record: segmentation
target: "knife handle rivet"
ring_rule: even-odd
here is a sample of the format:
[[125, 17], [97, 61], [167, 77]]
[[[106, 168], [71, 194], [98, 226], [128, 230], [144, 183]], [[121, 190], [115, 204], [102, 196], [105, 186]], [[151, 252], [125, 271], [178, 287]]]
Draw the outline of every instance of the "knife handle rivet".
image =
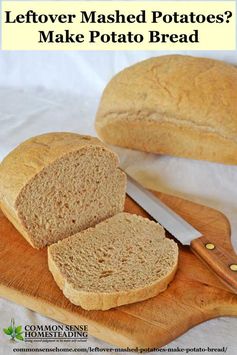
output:
[[231, 270], [237, 272], [237, 264], [231, 264], [229, 267]]
[[206, 249], [211, 250], [215, 249], [215, 245], [211, 243], [208, 243], [205, 245]]

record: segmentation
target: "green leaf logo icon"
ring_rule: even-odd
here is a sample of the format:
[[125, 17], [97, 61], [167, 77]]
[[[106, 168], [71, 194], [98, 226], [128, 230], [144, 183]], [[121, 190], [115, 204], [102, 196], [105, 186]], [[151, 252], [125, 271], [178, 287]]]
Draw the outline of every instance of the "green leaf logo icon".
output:
[[22, 332], [22, 326], [17, 326], [15, 330], [17, 334], [18, 334]]
[[15, 340], [16, 339], [20, 341], [23, 341], [24, 339], [23, 335], [22, 337], [23, 332], [22, 330], [22, 326], [15, 326], [15, 321], [12, 317], [11, 321], [11, 325], [7, 328], [3, 328], [3, 332], [11, 338], [11, 340]]
[[12, 333], [12, 328], [10, 327], [6, 328], [3, 329], [3, 330], [6, 335], [11, 335]]

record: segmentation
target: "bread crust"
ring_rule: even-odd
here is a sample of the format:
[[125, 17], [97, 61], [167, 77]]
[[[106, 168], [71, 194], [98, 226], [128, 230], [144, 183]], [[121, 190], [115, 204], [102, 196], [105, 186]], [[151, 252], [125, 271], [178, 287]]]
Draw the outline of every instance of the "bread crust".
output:
[[99, 139], [89, 136], [66, 132], [53, 132], [34, 137], [27, 140], [15, 148], [0, 164], [0, 206], [3, 212], [6, 216], [17, 229], [32, 246], [37, 247], [34, 242], [34, 240], [25, 227], [23, 222], [18, 215], [17, 204], [18, 199], [21, 193], [34, 177], [41, 172], [51, 164], [64, 156], [73, 152], [94, 146], [109, 152], [111, 159], [116, 167], [119, 165], [118, 156], [108, 149]]
[[[106, 150], [106, 146], [98, 139], [94, 137], [84, 135], [84, 136], [75, 133], [63, 132], [53, 132], [30, 138], [19, 145], [4, 158], [0, 165], [0, 193], [1, 201], [7, 199], [10, 205], [14, 205], [15, 202], [21, 190], [30, 180], [32, 178], [46, 167], [64, 155], [91, 145], [99, 146]], [[111, 154], [118, 163], [118, 159], [116, 155], [111, 152]]]
[[237, 164], [237, 69], [233, 66], [220, 61], [204, 58], [198, 58], [186, 56], [171, 55], [149, 59], [128, 68], [118, 74], [110, 81], [103, 94], [96, 118], [96, 129], [99, 136], [107, 143], [148, 152], [178, 156], [196, 159], [206, 160], [228, 164]]
[[[157, 125], [157, 122], [143, 122], [142, 126], [138, 120], [124, 122], [122, 119], [109, 122], [101, 131], [100, 136], [103, 140], [110, 144], [151, 153], [158, 153], [162, 155], [169, 155], [188, 158], [198, 160], [204, 160], [219, 163], [223, 163], [233, 165], [237, 164], [237, 144], [212, 132], [201, 132], [191, 127], [182, 127], [169, 122], [163, 122]], [[145, 133], [146, 138], [143, 137]]]
[[97, 292], [88, 292], [76, 290], [73, 285], [68, 282], [62, 274], [60, 270], [57, 266], [52, 257], [50, 252], [50, 248], [48, 248], [48, 265], [54, 279], [59, 287], [62, 291], [65, 296], [74, 304], [80, 306], [84, 309], [89, 310], [106, 310], [123, 305], [145, 300], [153, 297], [166, 290], [169, 284], [173, 279], [175, 275], [178, 268], [178, 255], [177, 256], [177, 262], [175, 266], [168, 275], [160, 280], [153, 283], [143, 288], [135, 289], [128, 291], [113, 292], [109, 293]]

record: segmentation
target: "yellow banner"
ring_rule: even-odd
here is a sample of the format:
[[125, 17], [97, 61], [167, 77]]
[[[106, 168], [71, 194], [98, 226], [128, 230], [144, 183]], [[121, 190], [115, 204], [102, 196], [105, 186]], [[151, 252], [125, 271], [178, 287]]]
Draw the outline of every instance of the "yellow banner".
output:
[[163, 50], [234, 50], [236, 46], [236, 20], [235, 1], [142, 1], [57, 1], [16, 1], [2, 1], [2, 50]]

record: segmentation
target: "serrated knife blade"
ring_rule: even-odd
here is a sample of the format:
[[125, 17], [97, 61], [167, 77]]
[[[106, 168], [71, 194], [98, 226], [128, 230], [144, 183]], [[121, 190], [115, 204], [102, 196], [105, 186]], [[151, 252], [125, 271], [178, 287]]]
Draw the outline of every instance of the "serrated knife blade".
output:
[[210, 268], [231, 291], [237, 294], [237, 255], [235, 255], [234, 250], [231, 254], [226, 250], [211, 240], [208, 235], [204, 235], [197, 230], [180, 216], [163, 203], [154, 195], [143, 187], [136, 181], [129, 176], [128, 175], [127, 190], [127, 194], [151, 216], [155, 220], [161, 224], [166, 230], [183, 244], [188, 244], [193, 252]]
[[154, 219], [159, 223], [172, 235], [176, 238], [183, 244], [189, 244], [192, 240], [202, 236], [202, 234], [186, 221], [167, 206], [163, 203], [153, 194], [146, 189], [141, 186], [141, 185], [128, 175], [126, 176], [128, 177], [127, 184], [127, 194], [136, 202]]

